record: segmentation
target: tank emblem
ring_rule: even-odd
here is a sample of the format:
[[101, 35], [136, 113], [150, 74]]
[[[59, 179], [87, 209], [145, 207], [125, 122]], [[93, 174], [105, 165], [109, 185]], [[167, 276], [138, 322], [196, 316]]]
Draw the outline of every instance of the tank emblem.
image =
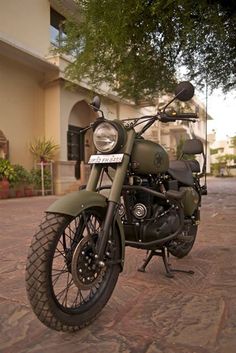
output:
[[154, 157], [154, 165], [158, 166], [156, 167], [161, 167], [162, 162], [162, 158], [160, 153], [158, 152], [157, 152]]

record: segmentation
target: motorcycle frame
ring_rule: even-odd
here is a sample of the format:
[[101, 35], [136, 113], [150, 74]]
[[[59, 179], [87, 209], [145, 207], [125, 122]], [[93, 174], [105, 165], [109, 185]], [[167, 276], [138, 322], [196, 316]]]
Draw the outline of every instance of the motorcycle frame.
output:
[[[97, 261], [102, 265], [104, 265], [102, 261], [110, 234], [110, 230], [114, 223], [117, 224], [122, 249], [121, 260], [121, 265], [123, 269], [124, 257], [124, 250], [125, 246], [129, 246], [149, 250], [161, 248], [167, 242], [173, 239], [182, 231], [184, 224], [184, 216], [183, 209], [181, 205], [181, 199], [183, 195], [178, 191], [168, 191], [164, 194], [141, 186], [128, 186], [123, 184], [127, 173], [136, 136], [136, 131], [132, 128], [127, 128], [127, 137], [125, 146], [122, 149], [122, 153], [124, 154], [122, 162], [116, 165], [116, 169], [112, 185], [106, 189], [111, 189], [107, 198], [97, 192], [103, 188], [98, 189], [98, 185], [102, 172], [104, 166], [101, 164], [93, 164], [86, 188], [85, 190], [78, 191], [67, 195], [58, 200], [48, 208], [46, 212], [51, 213], [59, 213], [69, 215], [75, 217], [83, 210], [93, 207], [102, 207], [105, 211], [105, 217], [103, 227], [100, 236], [99, 248], [97, 250]], [[122, 188], [130, 188], [139, 189], [153, 194], [157, 197], [163, 199], [175, 205], [180, 215], [180, 228], [174, 233], [165, 238], [145, 243], [125, 240], [124, 228], [117, 211], [120, 203], [120, 197], [122, 193]]]
[[[98, 251], [98, 262], [102, 261], [107, 243], [114, 216], [117, 212], [118, 206], [120, 201], [120, 197], [126, 174], [130, 160], [131, 155], [135, 139], [136, 134], [133, 128], [127, 131], [127, 138], [126, 143], [123, 150], [124, 156], [122, 162], [119, 164], [117, 164], [115, 175], [113, 181], [112, 186], [109, 193], [108, 200], [107, 210], [102, 231], [101, 238]], [[99, 179], [101, 175], [102, 166], [100, 165], [94, 164], [86, 187], [86, 191], [96, 191]]]

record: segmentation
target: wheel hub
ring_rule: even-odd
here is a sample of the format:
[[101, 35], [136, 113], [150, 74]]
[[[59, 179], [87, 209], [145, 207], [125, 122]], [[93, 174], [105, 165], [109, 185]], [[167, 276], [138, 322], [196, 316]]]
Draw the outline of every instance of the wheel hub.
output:
[[95, 255], [94, 248], [95, 243], [91, 236], [85, 236], [79, 243], [76, 247], [72, 258], [71, 267], [71, 271], [74, 283], [78, 288], [86, 290], [90, 289], [94, 285], [99, 282], [105, 271], [105, 267], [101, 268], [97, 262]]

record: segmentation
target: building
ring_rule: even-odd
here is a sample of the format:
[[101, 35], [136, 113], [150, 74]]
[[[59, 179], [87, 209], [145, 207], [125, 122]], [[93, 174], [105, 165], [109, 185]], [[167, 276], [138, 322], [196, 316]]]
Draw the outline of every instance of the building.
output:
[[211, 170], [213, 174], [222, 176], [231, 175], [236, 176], [236, 150], [235, 139], [229, 136], [224, 140], [216, 140], [216, 136], [215, 132], [208, 135], [208, 139], [210, 143]]
[[[92, 138], [91, 133], [80, 134], [81, 130], [96, 119], [96, 115], [89, 106], [93, 93], [85, 82], [80, 82], [72, 88], [68, 87], [68, 82], [64, 74], [64, 70], [71, 58], [54, 54], [51, 49], [55, 42], [56, 36], [61, 35], [60, 28], [60, 20], [74, 9], [74, 0], [63, 0], [59, 2], [55, 0], [42, 0], [38, 1], [26, 0], [3, 1], [0, 6], [0, 132], [0, 147], [1, 155], [8, 156], [12, 164], [18, 163], [29, 169], [33, 167], [33, 158], [29, 151], [29, 143], [39, 136], [49, 139], [60, 145], [60, 149], [55, 158], [54, 167], [54, 189], [57, 194], [62, 194], [76, 188], [85, 181], [89, 169], [86, 165], [89, 156], [93, 151]], [[153, 107], [137, 106], [129, 101], [122, 100], [111, 92], [102, 84], [98, 94], [102, 97], [102, 108], [106, 116], [111, 119], [118, 118], [131, 118], [147, 114], [151, 114], [155, 111]], [[167, 127], [156, 126], [150, 133], [156, 135], [156, 140], [166, 145], [170, 142], [170, 150], [174, 148], [174, 140], [171, 136], [177, 136], [175, 132], [189, 131], [188, 127], [175, 124]], [[79, 162], [76, 175], [74, 170], [77, 159]]]
[[[210, 145], [208, 142], [206, 137], [207, 133], [207, 121], [212, 120], [212, 118], [206, 111], [205, 105], [201, 103], [195, 95], [190, 101], [186, 102], [182, 102], [176, 101], [172, 104], [171, 103], [169, 114], [175, 114], [187, 112], [193, 113], [197, 114], [198, 118], [195, 123], [190, 122], [186, 121], [179, 121], [168, 123], [161, 123], [159, 130], [151, 129], [149, 131], [147, 137], [159, 143], [166, 148], [168, 152], [171, 159], [175, 159], [177, 157], [177, 153], [178, 147], [180, 147], [185, 140], [195, 138], [200, 139], [203, 143], [207, 158], [207, 163], [206, 167], [207, 173], [210, 173]], [[170, 96], [165, 95], [161, 98], [158, 103], [158, 108], [160, 109], [170, 100]], [[203, 165], [203, 159], [199, 155], [199, 162]]]
[[[8, 140], [8, 150], [10, 161], [14, 163], [19, 163], [28, 169], [32, 167], [33, 163], [32, 157], [29, 151], [29, 143], [36, 137], [45, 136], [61, 146], [54, 164], [55, 174], [55, 190], [59, 195], [81, 184], [86, 167], [82, 167], [78, 181], [74, 176], [75, 159], [86, 161], [93, 148], [90, 134], [82, 135], [78, 132], [96, 119], [96, 115], [90, 108], [88, 104], [92, 97], [92, 93], [85, 83], [81, 83], [72, 89], [68, 88], [64, 73], [64, 69], [68, 62], [68, 58], [52, 54], [51, 49], [59, 30], [58, 19], [68, 11], [73, 11], [73, 0], [63, 0], [64, 6], [59, 9], [63, 14], [57, 12], [58, 1], [42, 0], [38, 1], [24, 0], [13, 0], [1, 3], [0, 20], [0, 128], [4, 145]], [[105, 113], [111, 118], [133, 117], [139, 114], [138, 108], [133, 104], [119, 100], [119, 98], [101, 89], [99, 93], [102, 97], [103, 108]]]

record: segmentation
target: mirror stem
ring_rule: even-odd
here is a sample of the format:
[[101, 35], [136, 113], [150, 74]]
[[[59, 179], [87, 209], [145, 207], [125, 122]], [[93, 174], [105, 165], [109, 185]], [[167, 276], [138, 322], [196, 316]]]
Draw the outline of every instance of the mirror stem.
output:
[[177, 98], [178, 98], [178, 96], [186, 89], [182, 89], [178, 94], [174, 96], [174, 98], [169, 101], [164, 107], [163, 112], [164, 113], [167, 107]]

